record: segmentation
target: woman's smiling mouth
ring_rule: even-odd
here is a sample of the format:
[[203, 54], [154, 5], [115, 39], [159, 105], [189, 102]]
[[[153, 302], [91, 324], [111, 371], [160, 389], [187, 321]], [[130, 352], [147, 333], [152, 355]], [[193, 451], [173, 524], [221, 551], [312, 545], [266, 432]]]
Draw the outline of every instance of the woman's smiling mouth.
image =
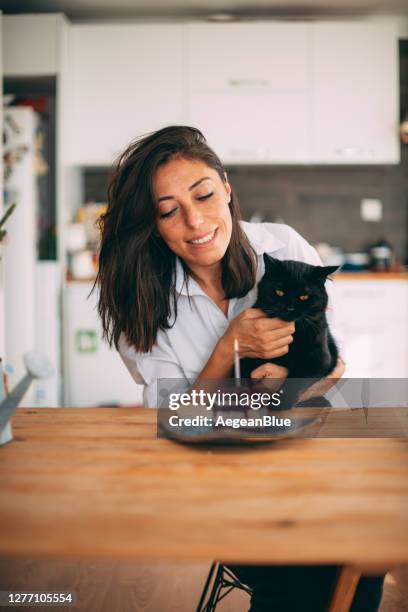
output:
[[205, 234], [198, 238], [191, 240], [187, 241], [188, 243], [194, 247], [202, 247], [210, 245], [215, 239], [218, 230], [218, 226], [216, 228], [206, 234]]

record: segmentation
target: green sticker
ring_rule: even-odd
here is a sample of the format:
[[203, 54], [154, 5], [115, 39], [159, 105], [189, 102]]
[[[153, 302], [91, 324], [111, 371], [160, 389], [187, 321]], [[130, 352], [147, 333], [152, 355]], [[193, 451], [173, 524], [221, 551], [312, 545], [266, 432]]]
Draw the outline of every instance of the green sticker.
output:
[[95, 353], [97, 350], [97, 334], [96, 330], [90, 330], [82, 329], [76, 331], [75, 338], [75, 347], [77, 352], [82, 354], [86, 354]]

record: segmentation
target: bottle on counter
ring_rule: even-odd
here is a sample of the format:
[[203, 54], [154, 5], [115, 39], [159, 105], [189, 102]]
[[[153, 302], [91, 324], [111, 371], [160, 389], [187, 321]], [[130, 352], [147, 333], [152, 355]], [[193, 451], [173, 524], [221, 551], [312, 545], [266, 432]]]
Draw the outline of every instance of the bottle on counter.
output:
[[381, 238], [381, 239], [370, 247], [370, 266], [372, 270], [377, 271], [389, 271], [392, 265], [393, 261], [393, 252], [392, 248], [390, 244], [385, 238]]

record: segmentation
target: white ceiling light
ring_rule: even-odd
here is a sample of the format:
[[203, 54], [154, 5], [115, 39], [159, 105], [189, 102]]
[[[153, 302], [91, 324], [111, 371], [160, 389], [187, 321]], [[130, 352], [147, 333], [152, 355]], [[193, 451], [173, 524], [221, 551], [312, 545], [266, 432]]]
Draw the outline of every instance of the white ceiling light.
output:
[[208, 16], [208, 21], [215, 22], [229, 22], [238, 20], [238, 16], [228, 13], [213, 13], [209, 15]]

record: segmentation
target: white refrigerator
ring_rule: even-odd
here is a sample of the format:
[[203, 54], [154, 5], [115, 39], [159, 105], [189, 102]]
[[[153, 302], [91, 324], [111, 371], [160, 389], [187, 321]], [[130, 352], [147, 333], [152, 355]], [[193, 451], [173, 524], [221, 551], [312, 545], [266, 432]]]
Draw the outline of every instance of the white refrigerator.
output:
[[68, 283], [64, 290], [64, 377], [65, 405], [76, 407], [109, 406], [134, 406], [142, 404], [142, 393], [143, 387], [134, 381], [115, 349], [110, 349], [106, 342], [102, 340], [102, 329], [100, 320], [97, 310], [97, 292], [89, 296], [93, 283], [77, 281]]
[[38, 124], [38, 114], [30, 107], [5, 107], [3, 113], [4, 197], [5, 208], [15, 202], [16, 207], [7, 224], [7, 235], [2, 248], [3, 268], [5, 336], [3, 358], [8, 375], [10, 389], [26, 374], [22, 357], [25, 352], [38, 349], [47, 356], [54, 366], [55, 374], [52, 379], [34, 382], [19, 405], [29, 407], [60, 406], [60, 326], [59, 303], [61, 279], [59, 264], [55, 261], [37, 261], [38, 184], [35, 167], [36, 155], [36, 136]]

